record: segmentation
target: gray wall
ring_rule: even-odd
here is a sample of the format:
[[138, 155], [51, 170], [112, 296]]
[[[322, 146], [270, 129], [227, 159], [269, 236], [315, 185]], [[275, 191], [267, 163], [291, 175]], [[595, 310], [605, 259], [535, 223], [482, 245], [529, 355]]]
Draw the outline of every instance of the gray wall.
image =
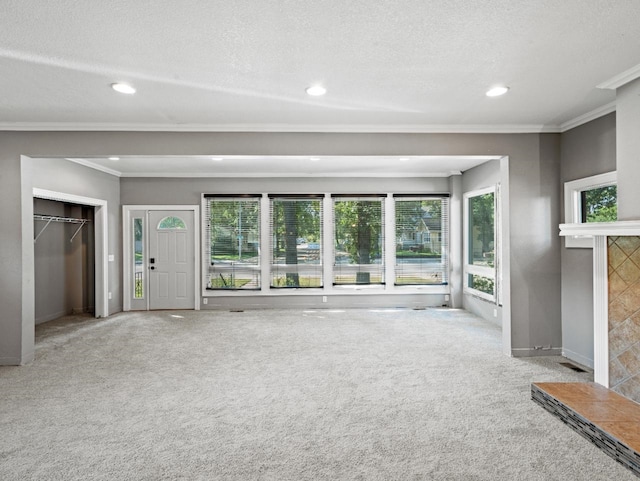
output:
[[267, 193], [375, 193], [384, 194], [388, 192], [401, 193], [449, 193], [449, 180], [445, 178], [284, 178], [224, 178], [220, 179], [210, 178], [121, 178], [121, 205], [157, 204], [200, 205], [202, 193], [218, 194]]
[[[1, 234], [0, 265], [4, 266], [0, 280], [0, 364], [15, 364], [27, 362], [33, 357], [34, 304], [33, 297], [33, 256], [32, 190], [35, 173], [32, 165], [21, 161], [21, 155], [36, 157], [76, 157], [122, 155], [462, 155], [509, 155], [510, 250], [511, 282], [511, 343], [515, 354], [528, 355], [536, 344], [558, 343], [560, 334], [560, 242], [556, 232], [559, 216], [559, 149], [555, 148], [560, 138], [555, 134], [340, 134], [318, 133], [177, 133], [153, 132], [7, 132], [0, 133], [0, 218], [11, 220], [16, 229], [3, 229]], [[110, 208], [109, 250], [116, 256], [116, 263], [110, 263], [110, 284], [116, 297], [110, 304], [110, 309], [121, 308], [121, 250], [119, 213]], [[78, 194], [97, 197], [88, 180], [101, 173], [95, 171], [79, 178]]]
[[[42, 234], [34, 246], [35, 296], [35, 320], [36, 324], [48, 321], [67, 314], [65, 272], [65, 252], [66, 246], [64, 241], [65, 225], [60, 223], [51, 223]], [[65, 216], [65, 207], [64, 203], [40, 199], [34, 199], [34, 213], [58, 216]], [[46, 222], [39, 221], [35, 223], [36, 234], [45, 228]]]
[[[562, 329], [563, 351], [565, 356], [586, 366], [593, 367], [594, 363], [593, 344], [593, 253], [591, 248], [567, 248], [563, 246], [561, 251], [562, 305]], [[561, 190], [565, 182], [616, 170], [616, 114], [612, 113], [563, 133], [561, 137]], [[563, 221], [568, 220], [563, 215]]]
[[618, 186], [618, 220], [640, 220], [640, 134], [640, 78], [618, 89], [616, 93], [616, 105], [617, 125], [616, 134], [617, 156]]

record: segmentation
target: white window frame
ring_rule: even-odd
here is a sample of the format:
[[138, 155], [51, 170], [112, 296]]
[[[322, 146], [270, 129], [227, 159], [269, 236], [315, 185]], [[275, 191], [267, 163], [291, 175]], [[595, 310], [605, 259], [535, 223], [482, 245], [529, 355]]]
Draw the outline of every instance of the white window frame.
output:
[[[617, 184], [617, 171], [614, 171], [579, 179], [573, 181], [565, 182], [564, 187], [565, 217], [565, 223], [572, 224], [578, 224], [582, 223], [581, 200], [581, 193], [585, 191]], [[565, 247], [570, 248], [593, 248], [593, 236], [565, 236]]]
[[[467, 192], [463, 194], [463, 268], [463, 292], [478, 297], [496, 304], [499, 304], [498, 300], [501, 287], [499, 276], [500, 248], [499, 235], [500, 231], [499, 226], [499, 191], [496, 185], [489, 187]], [[469, 198], [475, 197], [490, 193], [494, 193], [494, 267], [488, 267], [469, 264], [468, 252], [469, 248]], [[494, 293], [493, 295], [480, 291], [469, 286], [469, 275], [476, 275], [488, 278], [494, 280]]]

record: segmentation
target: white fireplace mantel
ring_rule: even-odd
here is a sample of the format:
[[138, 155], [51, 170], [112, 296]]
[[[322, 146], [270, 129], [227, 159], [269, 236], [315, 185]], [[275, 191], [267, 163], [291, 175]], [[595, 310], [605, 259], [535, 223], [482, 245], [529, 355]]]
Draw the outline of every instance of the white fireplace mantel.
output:
[[631, 221], [621, 221], [602, 223], [586, 223], [560, 224], [560, 236], [636, 236], [640, 236], [640, 220], [633, 220]]
[[616, 236], [640, 236], [640, 220], [600, 223], [560, 224], [560, 236], [594, 237], [593, 250], [593, 263], [594, 327], [594, 382], [609, 388], [609, 375], [608, 304], [608, 274], [607, 251], [607, 237]]

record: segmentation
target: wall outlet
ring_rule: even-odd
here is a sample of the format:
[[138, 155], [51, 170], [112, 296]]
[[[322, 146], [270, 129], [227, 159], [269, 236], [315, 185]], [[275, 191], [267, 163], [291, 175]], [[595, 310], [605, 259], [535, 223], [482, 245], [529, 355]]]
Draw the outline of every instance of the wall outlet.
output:
[[322, 298], [322, 302], [325, 303], [326, 303], [328, 299], [327, 300], [327, 296], [323, 296]]
[[108, 299], [111, 300], [112, 298], [112, 293], [110, 292], [108, 292]]
[[208, 304], [208, 298], [203, 298], [202, 301], [203, 304], [206, 305]]
[[115, 258], [115, 257], [113, 254], [109, 254], [108, 257], [108, 261], [110, 262], [114, 262]]
[[444, 298], [445, 301], [449, 301], [450, 300], [450, 296], [449, 295], [445, 295]]
[[494, 308], [493, 311], [493, 316], [496, 317], [497, 317], [498, 313], [497, 314], [497, 309]]

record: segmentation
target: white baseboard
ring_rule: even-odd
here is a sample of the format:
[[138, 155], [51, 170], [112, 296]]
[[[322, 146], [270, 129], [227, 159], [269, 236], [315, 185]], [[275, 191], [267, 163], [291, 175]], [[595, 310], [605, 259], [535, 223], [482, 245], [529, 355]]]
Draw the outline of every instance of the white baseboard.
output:
[[511, 351], [513, 357], [535, 357], [554, 356], [558, 356], [562, 355], [562, 348], [552, 348], [537, 349], [533, 348], [513, 348]]
[[67, 310], [63, 310], [55, 313], [49, 314], [45, 316], [38, 317], [34, 320], [36, 325], [43, 323], [68, 315], [68, 311]]
[[586, 357], [580, 354], [574, 352], [565, 348], [562, 353], [563, 356], [582, 365], [592, 369], [594, 368], [594, 360]]

